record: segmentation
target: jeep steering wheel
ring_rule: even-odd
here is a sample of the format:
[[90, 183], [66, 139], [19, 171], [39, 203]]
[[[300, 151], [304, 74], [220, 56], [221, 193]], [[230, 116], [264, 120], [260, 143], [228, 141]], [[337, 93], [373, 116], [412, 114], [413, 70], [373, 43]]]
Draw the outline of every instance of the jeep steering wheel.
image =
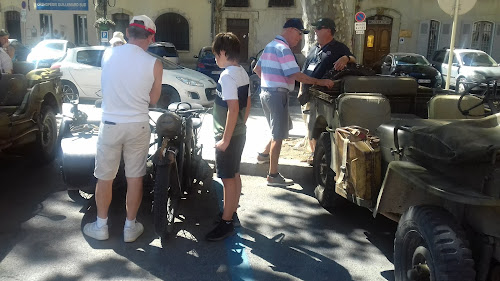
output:
[[[465, 116], [478, 117], [482, 117], [497, 113], [499, 112], [500, 106], [500, 93], [498, 90], [498, 83], [497, 78], [487, 78], [487, 79], [469, 84], [466, 88], [464, 92], [460, 97], [458, 101], [458, 108], [461, 113]], [[475, 104], [466, 108], [462, 108], [462, 103], [465, 96], [474, 96], [480, 100]], [[489, 110], [486, 110], [484, 114], [471, 114], [471, 110], [483, 105], [486, 105]], [[472, 93], [471, 90], [482, 85], [486, 85], [486, 88], [479, 91], [479, 93]]]

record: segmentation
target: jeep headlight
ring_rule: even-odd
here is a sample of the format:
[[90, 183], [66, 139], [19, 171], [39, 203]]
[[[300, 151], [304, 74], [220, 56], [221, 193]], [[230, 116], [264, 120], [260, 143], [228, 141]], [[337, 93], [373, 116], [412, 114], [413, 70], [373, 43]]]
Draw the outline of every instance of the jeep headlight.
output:
[[481, 81], [486, 79], [486, 78], [483, 74], [479, 73], [473, 73], [469, 78], [470, 81], [477, 82]]
[[183, 77], [175, 77], [179, 80], [185, 84], [192, 86], [202, 87], [204, 86], [203, 83], [200, 82], [195, 80]]

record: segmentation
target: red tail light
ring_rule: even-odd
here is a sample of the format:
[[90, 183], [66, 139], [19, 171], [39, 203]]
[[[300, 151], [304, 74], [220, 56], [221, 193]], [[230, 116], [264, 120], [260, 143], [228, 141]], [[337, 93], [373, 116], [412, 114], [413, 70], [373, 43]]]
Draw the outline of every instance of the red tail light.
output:
[[198, 63], [197, 67], [200, 68], [205, 68], [205, 65], [202, 63]]
[[56, 63], [54, 64], [49, 68], [53, 69], [56, 69], [61, 68], [61, 64]]

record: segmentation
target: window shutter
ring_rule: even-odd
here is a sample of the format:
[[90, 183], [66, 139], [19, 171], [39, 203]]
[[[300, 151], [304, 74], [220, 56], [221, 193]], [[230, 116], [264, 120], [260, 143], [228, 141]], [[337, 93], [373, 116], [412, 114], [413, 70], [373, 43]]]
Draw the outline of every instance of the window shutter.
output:
[[472, 33], [473, 23], [468, 21], [463, 21], [461, 26], [461, 30], [459, 32], [457, 38], [456, 36], [455, 47], [458, 48], [470, 48], [471, 46]]
[[443, 21], [441, 30], [440, 32], [440, 36], [439, 40], [438, 49], [447, 48], [451, 47], [450, 46], [451, 39], [452, 23], [448, 22], [444, 22]]
[[500, 63], [500, 22], [496, 22], [494, 27], [492, 48], [491, 55], [495, 60], [498, 63]]
[[430, 21], [428, 20], [426, 21], [421, 21], [420, 23], [418, 36], [417, 41], [417, 53], [425, 56], [427, 54], [427, 50], [429, 35], [429, 27]]

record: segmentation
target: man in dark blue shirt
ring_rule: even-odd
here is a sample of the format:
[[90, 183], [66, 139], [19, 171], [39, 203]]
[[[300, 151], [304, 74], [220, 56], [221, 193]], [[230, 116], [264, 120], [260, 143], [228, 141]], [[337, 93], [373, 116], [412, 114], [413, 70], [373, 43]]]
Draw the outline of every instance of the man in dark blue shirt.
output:
[[[317, 37], [317, 44], [310, 50], [301, 72], [309, 76], [320, 79], [331, 69], [340, 70], [344, 69], [348, 63], [355, 63], [356, 59], [347, 46], [340, 42], [336, 41], [333, 37], [335, 33], [336, 29], [334, 20], [329, 18], [322, 18], [312, 24], [315, 28], [315, 33]], [[311, 85], [301, 83], [299, 93], [299, 101], [301, 101], [303, 112], [309, 112], [313, 113], [314, 111], [310, 109], [311, 104], [309, 103], [308, 90]], [[313, 135], [315, 116], [307, 115], [306, 120], [308, 131], [308, 136], [312, 152], [314, 153], [315, 141]], [[307, 162], [312, 165], [312, 153]]]

